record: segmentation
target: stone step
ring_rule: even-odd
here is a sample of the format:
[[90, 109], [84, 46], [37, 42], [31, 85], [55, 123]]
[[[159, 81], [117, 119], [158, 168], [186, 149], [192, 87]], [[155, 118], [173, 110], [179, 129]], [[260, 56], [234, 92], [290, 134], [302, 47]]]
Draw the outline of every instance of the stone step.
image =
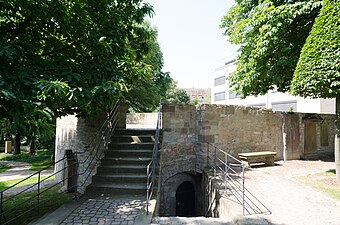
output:
[[109, 150], [120, 149], [153, 149], [154, 143], [152, 142], [146, 142], [142, 143], [134, 142], [120, 142], [118, 143], [110, 143], [108, 148]]
[[139, 183], [146, 184], [146, 173], [144, 174], [135, 174], [122, 173], [118, 174], [98, 174], [93, 178], [93, 182], [98, 183], [105, 182], [124, 183]]
[[98, 193], [106, 193], [118, 195], [128, 195], [145, 194], [146, 192], [146, 184], [127, 183], [121, 184], [106, 182], [95, 183], [91, 184], [87, 190], [90, 191]]
[[154, 141], [154, 135], [146, 134], [148, 135], [120, 135], [116, 134], [118, 135], [113, 135], [111, 138], [111, 143], [115, 143], [120, 142], [127, 143], [131, 142], [130, 143], [136, 142], [134, 143], [145, 143], [143, 142], [153, 143]]
[[99, 166], [97, 171], [99, 175], [100, 174], [117, 174], [121, 173], [146, 174], [146, 165], [112, 165], [108, 166], [106, 165], [103, 165]]
[[146, 165], [151, 161], [152, 157], [106, 157], [102, 159], [101, 164], [102, 165], [120, 165], [122, 164], [129, 165], [133, 164], [138, 165]]
[[118, 129], [116, 130], [115, 130], [114, 134], [117, 135], [117, 134], [122, 135], [155, 135], [156, 131], [155, 129]]
[[145, 157], [152, 157], [152, 149], [109, 149], [105, 154], [105, 158], [108, 157]]

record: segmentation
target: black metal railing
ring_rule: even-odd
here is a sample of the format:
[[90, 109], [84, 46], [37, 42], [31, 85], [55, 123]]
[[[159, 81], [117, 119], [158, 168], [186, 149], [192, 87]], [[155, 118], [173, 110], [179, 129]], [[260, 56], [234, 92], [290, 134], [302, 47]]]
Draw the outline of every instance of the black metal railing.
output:
[[[56, 202], [62, 193], [73, 193], [74, 197], [78, 197], [79, 187], [85, 188], [93, 174], [94, 169], [96, 169], [110, 141], [111, 136], [115, 129], [117, 124], [119, 103], [117, 102], [109, 114], [96, 136], [90, 144], [93, 148], [83, 161], [78, 161], [79, 155], [86, 152], [72, 152], [72, 150], [66, 150], [64, 157], [44, 168], [23, 179], [9, 187], [0, 191], [0, 225], [11, 225], [26, 224], [32, 219], [40, 217], [46, 211], [41, 211], [41, 208], [46, 207], [47, 203], [52, 201]], [[22, 186], [26, 181], [33, 178], [37, 178], [37, 182], [32, 182], [31, 184]], [[52, 174], [48, 168], [52, 167], [56, 168]], [[77, 181], [80, 176], [85, 178], [81, 181]], [[58, 193], [58, 196], [51, 196], [51, 193]], [[21, 206], [24, 210], [18, 210]], [[81, 167], [82, 171], [77, 170]], [[44, 175], [46, 172], [48, 175]]]
[[[224, 185], [225, 191], [227, 197], [233, 197], [234, 201], [239, 203], [242, 207], [242, 215], [261, 214], [270, 214], [271, 212], [260, 200], [245, 187], [245, 173], [246, 163], [241, 161], [225, 151], [220, 148], [215, 146], [210, 143], [207, 143], [207, 164], [212, 168], [214, 172], [213, 176], [220, 179]], [[212, 204], [208, 208], [207, 215], [211, 209]]]
[[[48, 170], [51, 166], [58, 167], [57, 165], [66, 163], [66, 157], [65, 157], [38, 171], [7, 188], [1, 191], [0, 192], [0, 224], [26, 224], [30, 218], [38, 217], [46, 212], [41, 211], [41, 207], [50, 201], [56, 201], [48, 197], [52, 190], [58, 190], [58, 196], [69, 191], [69, 189], [60, 190], [60, 187], [71, 177], [65, 177], [57, 182], [54, 178], [57, 175], [61, 173], [66, 173], [66, 171], [75, 166], [75, 164], [71, 165], [62, 166], [62, 169], [55, 171], [52, 173]], [[37, 179], [37, 181], [27, 185], [23, 185], [27, 180]], [[22, 206], [26, 204], [26, 208]]]
[[146, 185], [146, 209], [147, 215], [149, 212], [149, 203], [152, 197], [157, 174], [156, 173], [158, 157], [158, 149], [160, 131], [162, 124], [161, 125], [162, 117], [162, 106], [160, 105], [158, 113], [157, 123], [155, 135], [154, 145], [152, 154], [152, 158], [146, 169], [147, 180]]
[[76, 152], [77, 159], [79, 159], [81, 154], [88, 154], [84, 160], [78, 160], [79, 165], [84, 165], [86, 166], [81, 168], [82, 171], [78, 171], [78, 177], [81, 176], [85, 178], [81, 181], [79, 181], [78, 187], [85, 187], [89, 184], [90, 180], [94, 174], [94, 170], [97, 168], [100, 161], [103, 157], [105, 152], [107, 149], [110, 142], [110, 139], [113, 133], [116, 128], [118, 121], [118, 116], [119, 102], [117, 101], [108, 116], [106, 120], [101, 127], [95, 138], [91, 142], [89, 146], [94, 146], [90, 152]]

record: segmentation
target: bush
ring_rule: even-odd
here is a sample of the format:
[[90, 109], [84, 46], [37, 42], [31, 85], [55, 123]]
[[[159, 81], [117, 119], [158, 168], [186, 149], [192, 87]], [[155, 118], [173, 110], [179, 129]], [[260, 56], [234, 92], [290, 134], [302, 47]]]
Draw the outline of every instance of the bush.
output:
[[336, 0], [325, 0], [319, 15], [316, 19], [311, 32], [307, 39], [305, 44], [301, 52], [300, 58], [295, 71], [291, 89], [292, 93], [298, 95], [306, 97], [315, 97], [332, 98], [340, 95], [340, 1]]

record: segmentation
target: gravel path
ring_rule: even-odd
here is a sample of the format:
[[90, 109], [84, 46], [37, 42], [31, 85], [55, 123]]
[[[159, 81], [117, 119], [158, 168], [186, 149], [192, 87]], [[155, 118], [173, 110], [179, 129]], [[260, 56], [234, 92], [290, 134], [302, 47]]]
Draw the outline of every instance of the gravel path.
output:
[[293, 160], [295, 161], [278, 162], [276, 166], [252, 168], [246, 171], [246, 186], [254, 194], [272, 211], [272, 215], [260, 215], [265, 219], [275, 225], [340, 225], [340, 201], [332, 198], [318, 191], [299, 182], [295, 177], [300, 176], [324, 172], [335, 168], [334, 162], [312, 161], [307, 161]]

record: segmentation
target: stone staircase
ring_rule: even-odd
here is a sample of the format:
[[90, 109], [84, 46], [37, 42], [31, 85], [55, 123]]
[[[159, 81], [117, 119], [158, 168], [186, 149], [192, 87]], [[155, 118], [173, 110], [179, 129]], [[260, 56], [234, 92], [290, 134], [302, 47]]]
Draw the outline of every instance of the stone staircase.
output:
[[108, 149], [97, 170], [97, 174], [93, 177], [93, 181], [88, 190], [93, 193], [127, 195], [131, 195], [146, 194], [146, 166], [151, 161], [154, 142], [155, 129], [120, 129], [115, 131]]

